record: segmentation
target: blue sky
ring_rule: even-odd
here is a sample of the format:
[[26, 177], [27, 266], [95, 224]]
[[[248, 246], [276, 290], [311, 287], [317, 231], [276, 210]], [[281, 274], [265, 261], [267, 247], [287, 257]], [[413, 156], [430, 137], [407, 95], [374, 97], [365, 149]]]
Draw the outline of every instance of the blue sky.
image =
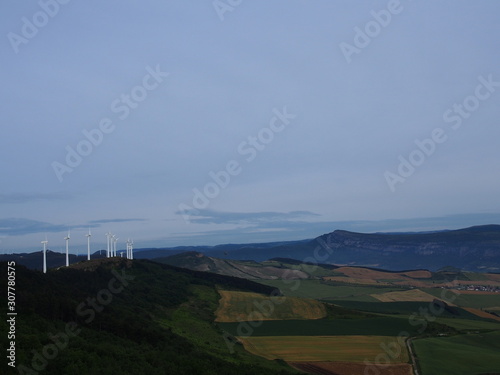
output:
[[136, 247], [215, 244], [312, 238], [334, 230], [384, 231], [450, 229], [479, 224], [500, 223], [500, 155], [498, 150], [500, 107], [499, 1], [337, 1], [333, 0], [219, 1], [46, 1], [8, 2], [0, 3], [2, 136], [0, 140], [0, 252], [38, 251], [46, 234], [51, 249], [63, 251], [66, 232], [71, 227], [73, 253], [85, 247], [85, 234], [90, 226], [95, 249], [105, 247], [107, 230], [124, 240], [133, 237]]

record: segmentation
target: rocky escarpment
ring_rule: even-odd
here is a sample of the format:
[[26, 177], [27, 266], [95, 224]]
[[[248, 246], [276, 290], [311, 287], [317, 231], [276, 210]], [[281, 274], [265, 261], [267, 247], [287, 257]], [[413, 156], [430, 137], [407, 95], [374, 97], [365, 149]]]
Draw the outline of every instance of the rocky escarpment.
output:
[[482, 269], [495, 272], [500, 272], [500, 225], [486, 225], [458, 230], [427, 233], [412, 233], [384, 234], [380, 233], [368, 234], [338, 230], [320, 237], [323, 243], [334, 251], [330, 260], [334, 263], [341, 263], [357, 265], [369, 265], [394, 269], [421, 267], [433, 269], [448, 265], [454, 266], [459, 268], [475, 270]]

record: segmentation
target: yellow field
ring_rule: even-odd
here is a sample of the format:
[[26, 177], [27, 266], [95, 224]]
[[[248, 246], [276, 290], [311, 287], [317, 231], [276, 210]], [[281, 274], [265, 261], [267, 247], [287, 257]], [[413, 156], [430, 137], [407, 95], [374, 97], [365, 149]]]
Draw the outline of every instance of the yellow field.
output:
[[[384, 353], [381, 344], [388, 345], [395, 352], [399, 352], [397, 358], [385, 357], [390, 358], [391, 363], [406, 363], [409, 359], [405, 343], [398, 344], [396, 337], [380, 336], [269, 336], [260, 336], [258, 337], [239, 338], [247, 351], [271, 360], [278, 359], [295, 362], [320, 361], [338, 361], [345, 362], [362, 363], [366, 360], [373, 362], [376, 357]], [[397, 344], [397, 350], [393, 349]]]
[[276, 320], [299, 319], [319, 319], [324, 318], [327, 314], [324, 305], [316, 300], [292, 297], [271, 297], [261, 294], [248, 292], [226, 291], [219, 290], [221, 297], [216, 314], [216, 322], [233, 322], [257, 320]]
[[432, 302], [436, 297], [422, 291], [418, 289], [411, 290], [385, 293], [381, 294], [372, 294], [371, 296], [377, 299], [382, 302], [401, 302], [405, 301], [414, 302]]

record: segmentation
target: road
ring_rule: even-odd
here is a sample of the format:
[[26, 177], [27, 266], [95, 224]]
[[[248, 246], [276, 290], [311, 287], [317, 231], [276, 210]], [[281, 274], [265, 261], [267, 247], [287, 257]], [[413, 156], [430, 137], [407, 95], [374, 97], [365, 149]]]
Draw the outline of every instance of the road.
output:
[[412, 349], [411, 342], [412, 338], [410, 336], [406, 341], [406, 343], [411, 360], [413, 369], [414, 375], [420, 375], [418, 371], [416, 358]]

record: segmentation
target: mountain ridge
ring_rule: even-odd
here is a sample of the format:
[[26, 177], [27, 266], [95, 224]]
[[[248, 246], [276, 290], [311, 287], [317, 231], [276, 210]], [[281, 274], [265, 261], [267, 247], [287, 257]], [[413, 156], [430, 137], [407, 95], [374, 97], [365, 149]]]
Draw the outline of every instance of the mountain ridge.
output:
[[[462, 229], [420, 232], [382, 233], [358, 233], [339, 229], [312, 239], [263, 243], [235, 244], [224, 244], [213, 246], [187, 246], [172, 248], [150, 249], [134, 249], [134, 257], [138, 259], [154, 259], [194, 251], [216, 259], [249, 260], [260, 262], [274, 258], [288, 258], [303, 261], [312, 257], [318, 247], [327, 251], [330, 255], [320, 263], [371, 267], [394, 271], [419, 268], [434, 270], [449, 266], [471, 271], [486, 272], [500, 272], [500, 225], [491, 224], [470, 227]], [[25, 254], [0, 255], [0, 261], [14, 260], [33, 269], [41, 269], [41, 252]], [[49, 268], [64, 266], [64, 254], [49, 251], [47, 259]], [[70, 255], [70, 263], [85, 260], [83, 256]], [[93, 254], [92, 258], [101, 256], [99, 251]]]

